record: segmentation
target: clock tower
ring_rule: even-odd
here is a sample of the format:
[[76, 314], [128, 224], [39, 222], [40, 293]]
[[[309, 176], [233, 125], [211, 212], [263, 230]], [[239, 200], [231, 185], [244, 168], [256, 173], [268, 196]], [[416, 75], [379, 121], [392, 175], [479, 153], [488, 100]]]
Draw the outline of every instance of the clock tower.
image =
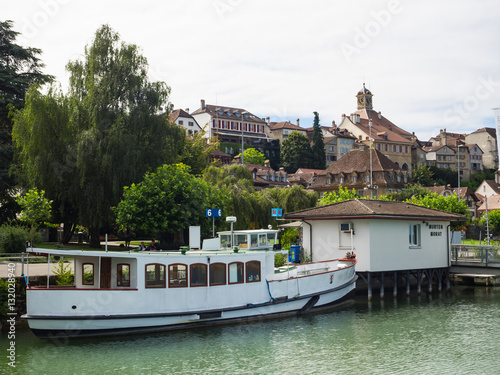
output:
[[368, 109], [372, 110], [373, 109], [372, 100], [372, 93], [367, 89], [366, 88], [364, 82], [363, 84], [363, 88], [358, 92], [356, 96], [357, 98], [357, 109], [359, 110], [364, 109]]

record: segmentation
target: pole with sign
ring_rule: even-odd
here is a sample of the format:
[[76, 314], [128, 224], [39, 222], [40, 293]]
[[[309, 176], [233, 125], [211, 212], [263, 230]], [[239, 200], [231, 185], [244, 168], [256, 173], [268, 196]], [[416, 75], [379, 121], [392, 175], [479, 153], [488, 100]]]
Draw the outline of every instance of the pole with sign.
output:
[[215, 218], [221, 217], [221, 209], [206, 209], [206, 217], [211, 217], [213, 220], [213, 238], [215, 238]]

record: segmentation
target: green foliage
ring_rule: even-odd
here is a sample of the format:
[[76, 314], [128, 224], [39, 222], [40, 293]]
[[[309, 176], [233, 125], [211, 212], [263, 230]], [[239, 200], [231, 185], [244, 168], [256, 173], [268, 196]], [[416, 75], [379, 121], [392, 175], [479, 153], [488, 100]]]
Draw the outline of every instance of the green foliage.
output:
[[[15, 115], [13, 130], [19, 155], [20, 163], [31, 184], [45, 189], [51, 198], [57, 201], [58, 211], [65, 219], [69, 218], [91, 228], [91, 246], [99, 247], [98, 227], [112, 223], [112, 206], [118, 204], [124, 186], [140, 181], [146, 172], [151, 171], [163, 164], [177, 162], [186, 138], [184, 130], [168, 121], [171, 104], [167, 101], [171, 89], [163, 82], [150, 82], [148, 78], [148, 63], [137, 46], [121, 42], [118, 34], [106, 25], [98, 29], [93, 40], [85, 49], [83, 60], [72, 61], [67, 64], [69, 75], [69, 92], [66, 96], [50, 91], [46, 96], [34, 91], [30, 92], [31, 105]], [[196, 147], [185, 149], [185, 161], [193, 161]], [[165, 108], [165, 113], [159, 114]]]
[[205, 219], [205, 209], [210, 208], [221, 208], [224, 213], [227, 202], [227, 193], [190, 174], [190, 168], [182, 164], [160, 166], [154, 173], [147, 173], [142, 182], [124, 188], [122, 201], [114, 208], [117, 217], [116, 222], [122, 229], [128, 227], [132, 230], [172, 235], [191, 225], [201, 225], [205, 235], [209, 234], [212, 222]]
[[334, 191], [324, 194], [323, 198], [319, 199], [319, 205], [325, 205], [339, 202], [352, 199], [362, 199], [356, 192], [354, 188], [349, 192], [348, 188], [339, 187], [337, 192]]
[[57, 285], [66, 286], [73, 285], [74, 283], [74, 276], [69, 263], [65, 264], [63, 260], [62, 259], [58, 261], [57, 266], [54, 270], [54, 274], [56, 277], [56, 283]]
[[461, 186], [470, 188], [472, 191], [476, 191], [484, 180], [495, 180], [495, 170], [485, 170], [470, 175], [470, 181], [461, 181]]
[[422, 186], [432, 186], [434, 183], [433, 177], [434, 173], [431, 171], [430, 167], [420, 165], [413, 169], [412, 174], [412, 179], [415, 184], [418, 184]]
[[260, 152], [254, 148], [249, 148], [244, 150], [244, 162], [247, 163], [259, 165], [264, 165], [266, 159], [264, 155]]
[[288, 173], [295, 173], [296, 170], [300, 168], [309, 168], [311, 164], [311, 153], [312, 153], [308, 137], [294, 130], [287, 138], [283, 140], [281, 148], [281, 158], [283, 166]]
[[290, 249], [291, 244], [292, 245], [297, 245], [298, 243], [298, 238], [300, 229], [298, 227], [294, 228], [286, 228], [282, 233], [281, 242], [283, 250], [284, 249]]
[[458, 187], [458, 176], [457, 171], [447, 168], [438, 168], [434, 166], [430, 166], [430, 170], [433, 174], [434, 181], [438, 186], [445, 185], [451, 185], [451, 187]]
[[402, 202], [406, 201], [410, 199], [415, 196], [416, 197], [422, 197], [430, 193], [430, 191], [423, 187], [419, 185], [415, 184], [407, 184], [404, 189], [398, 192], [389, 193], [386, 195], [379, 197], [379, 200], [397, 201]]
[[24, 227], [20, 226], [16, 226], [4, 224], [5, 225], [0, 226], [0, 252], [7, 253], [20, 253], [25, 251], [26, 247], [26, 243], [30, 238], [30, 233], [28, 229]]
[[283, 254], [275, 254], [275, 259], [274, 266], [276, 267], [280, 267], [286, 265], [287, 261], [287, 255]]
[[41, 85], [52, 80], [52, 76], [42, 74], [43, 63], [38, 58], [42, 51], [35, 48], [23, 47], [15, 42], [19, 33], [12, 29], [13, 21], [0, 21], [0, 207], [0, 223], [4, 223], [15, 218], [19, 207], [14, 201], [12, 191], [16, 183], [14, 174], [10, 173], [12, 166], [14, 153], [11, 136], [12, 121], [9, 117], [9, 111], [23, 108], [25, 95], [30, 85], [35, 84]]
[[45, 193], [42, 189], [40, 192], [35, 188], [28, 191], [24, 196], [20, 196], [15, 199], [21, 208], [21, 219], [31, 224], [31, 243], [34, 243], [34, 230], [35, 224], [41, 222], [50, 220], [51, 214], [51, 206], [52, 202], [45, 198]]
[[314, 112], [313, 135], [313, 144], [311, 149], [312, 153], [311, 160], [311, 168], [320, 169], [326, 169], [326, 155], [323, 134], [320, 125], [319, 120], [319, 116], [318, 112]]
[[204, 169], [208, 166], [212, 152], [214, 151], [215, 147], [214, 143], [207, 144], [204, 136], [204, 132], [200, 131], [194, 135], [186, 138], [180, 157], [179, 162], [190, 166], [192, 175], [201, 175]]
[[[493, 210], [488, 212], [488, 222], [490, 233], [498, 234], [500, 231], [500, 210]], [[486, 213], [483, 213], [479, 221], [480, 226], [481, 225], [486, 225]]]
[[469, 213], [466, 202], [463, 200], [458, 200], [456, 194], [446, 197], [439, 195], [435, 193], [431, 193], [423, 196], [415, 196], [407, 200], [407, 202], [417, 205], [444, 211], [461, 215], [468, 216]]

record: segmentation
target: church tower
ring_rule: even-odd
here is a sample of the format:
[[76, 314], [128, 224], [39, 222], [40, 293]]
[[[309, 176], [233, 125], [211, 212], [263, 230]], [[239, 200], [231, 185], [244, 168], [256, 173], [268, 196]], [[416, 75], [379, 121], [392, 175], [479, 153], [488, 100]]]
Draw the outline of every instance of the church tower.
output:
[[363, 84], [363, 88], [358, 92], [356, 96], [357, 98], [357, 108], [358, 110], [367, 109], [371, 110], [373, 109], [372, 100], [372, 93], [367, 89], [366, 88], [364, 82]]

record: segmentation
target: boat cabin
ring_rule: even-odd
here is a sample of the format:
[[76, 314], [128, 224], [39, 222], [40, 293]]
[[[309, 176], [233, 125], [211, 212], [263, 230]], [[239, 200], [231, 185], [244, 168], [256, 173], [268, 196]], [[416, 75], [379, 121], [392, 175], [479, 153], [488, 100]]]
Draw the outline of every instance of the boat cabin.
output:
[[238, 247], [238, 249], [253, 250], [271, 250], [275, 249], [278, 242], [278, 234], [279, 230], [267, 229], [262, 229], [258, 230], [248, 230], [226, 231], [218, 232], [218, 237], [212, 239], [204, 240], [202, 250], [214, 250], [231, 249], [234, 247]]

